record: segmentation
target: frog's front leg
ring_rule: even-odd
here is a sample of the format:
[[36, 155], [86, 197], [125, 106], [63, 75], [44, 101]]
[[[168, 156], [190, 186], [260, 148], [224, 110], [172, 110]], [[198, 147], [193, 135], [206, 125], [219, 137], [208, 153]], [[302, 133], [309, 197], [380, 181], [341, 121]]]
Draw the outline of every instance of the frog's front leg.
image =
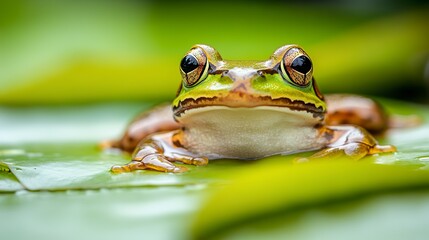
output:
[[320, 158], [334, 158], [342, 156], [346, 156], [353, 159], [360, 159], [368, 155], [380, 153], [395, 152], [396, 148], [391, 145], [379, 145], [372, 135], [362, 128], [358, 126], [350, 125], [344, 125], [342, 126], [329, 126], [320, 128], [321, 135], [327, 143], [326, 148], [319, 151], [307, 158], [302, 158], [297, 161], [303, 161]]
[[136, 170], [146, 170], [144, 169], [166, 172], [183, 172], [187, 170], [187, 168], [182, 166], [177, 166], [172, 162], [179, 162], [192, 165], [208, 165], [208, 158], [197, 156], [181, 147], [180, 142], [181, 130], [174, 131], [160, 134], [155, 134], [144, 140], [139, 144], [132, 155], [132, 161], [125, 165], [117, 165], [112, 167], [111, 171], [115, 173], [128, 172]]

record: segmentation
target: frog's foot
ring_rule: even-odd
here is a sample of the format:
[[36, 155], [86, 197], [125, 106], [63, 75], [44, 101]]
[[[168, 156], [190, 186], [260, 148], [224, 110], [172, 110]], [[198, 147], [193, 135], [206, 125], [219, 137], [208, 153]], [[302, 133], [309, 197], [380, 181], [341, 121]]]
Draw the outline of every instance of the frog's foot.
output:
[[151, 154], [146, 156], [140, 161], [134, 160], [129, 163], [125, 165], [116, 165], [111, 168], [111, 171], [115, 173], [129, 172], [137, 170], [152, 170], [164, 172], [171, 172], [178, 173], [187, 171], [187, 167], [177, 166], [175, 165], [168, 160], [161, 154]]
[[146, 142], [138, 146], [132, 157], [132, 161], [125, 165], [116, 165], [111, 168], [111, 171], [115, 173], [129, 172], [137, 170], [153, 170], [163, 172], [170, 172], [177, 173], [184, 172], [188, 170], [186, 167], [181, 166], [177, 166], [172, 162], [180, 162], [186, 164], [199, 166], [208, 164], [208, 158], [202, 157], [194, 157], [183, 154], [177, 153], [172, 153], [164, 151], [164, 148], [155, 142], [151, 141]]
[[395, 152], [396, 148], [391, 145], [378, 145], [377, 141], [364, 129], [357, 126], [338, 126], [334, 127], [328, 127], [323, 129], [327, 133], [324, 135], [330, 138], [330, 144], [325, 148], [306, 158], [301, 158], [297, 159], [297, 162], [303, 162], [315, 159], [329, 158], [330, 159], [345, 156], [349, 158], [357, 160], [369, 155], [383, 153]]
[[368, 155], [376, 154], [381, 153], [396, 152], [396, 147], [389, 145], [376, 145], [372, 146], [362, 143], [351, 143], [342, 146], [336, 147], [332, 147], [324, 149], [306, 158], [299, 158], [295, 160], [298, 162], [305, 162], [310, 161], [314, 159], [327, 159], [327, 158], [331, 159], [340, 157], [345, 156], [351, 159], [358, 160]]

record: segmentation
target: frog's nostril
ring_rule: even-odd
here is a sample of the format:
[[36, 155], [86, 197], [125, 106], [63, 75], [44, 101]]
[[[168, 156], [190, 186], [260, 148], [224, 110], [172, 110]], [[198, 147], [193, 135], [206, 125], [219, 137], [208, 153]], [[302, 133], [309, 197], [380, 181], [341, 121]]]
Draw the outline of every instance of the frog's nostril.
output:
[[265, 77], [265, 73], [263, 71], [259, 70], [257, 72], [258, 77], [266, 78]]
[[222, 72], [222, 77], [226, 77], [224, 76], [228, 75], [229, 71], [227, 70], [226, 70]]

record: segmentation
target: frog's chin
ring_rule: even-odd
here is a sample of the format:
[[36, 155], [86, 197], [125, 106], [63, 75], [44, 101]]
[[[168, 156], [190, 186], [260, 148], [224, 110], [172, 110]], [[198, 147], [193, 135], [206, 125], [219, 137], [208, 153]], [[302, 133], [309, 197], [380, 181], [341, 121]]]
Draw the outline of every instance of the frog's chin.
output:
[[[209, 106], [205, 107], [188, 109], [185, 113], [175, 118], [180, 122], [183, 127], [184, 135], [184, 144], [190, 151], [199, 153], [210, 156], [212, 158], [258, 158], [275, 154], [286, 153], [318, 148], [322, 145], [317, 141], [319, 133], [318, 128], [322, 120], [318, 117], [314, 117], [312, 112], [293, 110], [285, 107], [267, 106], [259, 106], [251, 108], [238, 107], [234, 108], [223, 106]], [[211, 156], [210, 153], [217, 153], [219, 156]]]
[[246, 109], [250, 110], [261, 109], [269, 109], [270, 111], [283, 112], [295, 115], [298, 113], [304, 113], [305, 116], [310, 115], [310, 118], [317, 119], [321, 121], [324, 119], [325, 110], [321, 107], [316, 107], [316, 105], [299, 100], [291, 100], [285, 97], [279, 98], [272, 98], [269, 96], [263, 96], [241, 95], [238, 98], [234, 96], [230, 95], [225, 97], [213, 97], [209, 98], [205, 97], [201, 97], [196, 99], [190, 98], [179, 102], [178, 105], [173, 107], [174, 118], [179, 121], [189, 115], [200, 112], [215, 111], [229, 109], [232, 111], [239, 109], [245, 110]]
[[299, 125], [317, 125], [323, 121], [323, 114], [315, 114], [313, 111], [292, 109], [287, 107], [275, 106], [265, 106], [243, 107], [215, 106], [206, 106], [200, 107], [189, 108], [179, 114], [175, 115], [175, 119], [185, 126], [188, 124], [195, 124], [195, 122], [203, 122], [213, 124], [219, 123], [220, 124], [227, 124], [233, 122], [252, 122], [255, 124], [259, 124], [263, 122], [279, 121], [288, 122]]

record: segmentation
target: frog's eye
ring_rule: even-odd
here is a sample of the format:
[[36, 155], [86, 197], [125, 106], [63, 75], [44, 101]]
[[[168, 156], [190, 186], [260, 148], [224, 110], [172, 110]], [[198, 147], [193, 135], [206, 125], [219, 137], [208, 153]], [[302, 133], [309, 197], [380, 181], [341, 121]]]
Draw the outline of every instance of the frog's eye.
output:
[[310, 82], [312, 78], [312, 73], [313, 69], [311, 60], [308, 56], [302, 49], [294, 47], [290, 49], [284, 54], [281, 65], [281, 70], [283, 78], [289, 80], [295, 84], [301, 86], [307, 86]]
[[199, 48], [194, 48], [189, 51], [181, 61], [180, 66], [180, 70], [182, 77], [185, 86], [190, 87], [203, 80], [207, 77], [208, 69], [208, 61], [206, 56], [203, 50]]

